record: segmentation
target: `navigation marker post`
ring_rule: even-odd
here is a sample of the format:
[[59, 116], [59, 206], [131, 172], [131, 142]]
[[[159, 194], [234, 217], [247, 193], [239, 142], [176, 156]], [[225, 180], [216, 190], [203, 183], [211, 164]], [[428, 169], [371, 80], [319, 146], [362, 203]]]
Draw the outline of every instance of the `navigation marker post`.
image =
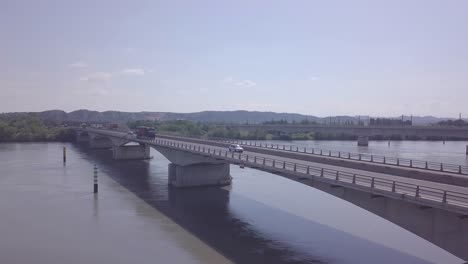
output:
[[63, 150], [63, 162], [65, 165], [66, 161], [66, 148], [64, 145]]
[[97, 167], [98, 166], [94, 165], [94, 178], [93, 180], [94, 184], [93, 193], [96, 193], [94, 194], [98, 193], [98, 180], [97, 176], [98, 172]]

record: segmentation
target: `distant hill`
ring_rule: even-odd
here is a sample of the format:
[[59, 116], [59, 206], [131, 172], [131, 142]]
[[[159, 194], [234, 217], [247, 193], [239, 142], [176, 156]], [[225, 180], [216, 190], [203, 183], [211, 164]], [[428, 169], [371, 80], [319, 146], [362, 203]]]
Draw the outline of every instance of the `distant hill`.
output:
[[260, 123], [265, 121], [278, 120], [284, 119], [290, 122], [294, 121], [299, 122], [305, 119], [312, 121], [320, 121], [320, 117], [310, 116], [292, 113], [280, 113], [268, 112], [246, 111], [208, 111], [189, 113], [155, 112], [129, 112], [109, 111], [101, 112], [86, 110], [79, 110], [67, 113], [60, 110], [51, 110], [47, 111], [34, 113], [42, 120], [58, 122], [70, 121], [79, 122], [123, 122], [139, 120], [159, 120], [163, 121], [170, 120], [187, 120], [197, 122], [206, 122], [249, 123]]
[[283, 119], [289, 121], [289, 122], [296, 121], [298, 122], [302, 120], [307, 119], [311, 121], [318, 121], [320, 118], [313, 116], [309, 116], [300, 114], [292, 113], [279, 113], [269, 112], [247, 111], [240, 110], [238, 111], [207, 111], [191, 113], [165, 113], [161, 120], [168, 120], [181, 119], [193, 121], [208, 122], [221, 122], [244, 123], [246, 122], [251, 123], [258, 123], [266, 121], [277, 120]]
[[[106, 111], [102, 112], [86, 110], [85, 109], [73, 111], [68, 113], [61, 110], [52, 110], [30, 113], [45, 121], [54, 122], [92, 122], [115, 123], [124, 123], [129, 121], [142, 120], [159, 120], [163, 121], [170, 120], [187, 120], [197, 122], [251, 123], [261, 123], [267, 121], [273, 121], [286, 120], [289, 122], [299, 122], [305, 120], [314, 121], [320, 123], [343, 123], [350, 121], [357, 123], [359, 118], [355, 116], [344, 116], [320, 117], [305, 115], [294, 113], [280, 113], [270, 112], [248, 111], [241, 110], [235, 111], [207, 111], [188, 113], [158, 112], [132, 112]], [[431, 116], [413, 116], [413, 125], [423, 125], [434, 124], [440, 121], [450, 119], [448, 118], [439, 118]], [[12, 116], [26, 113], [5, 113], [0, 116]], [[365, 122], [369, 117], [361, 115], [360, 120]], [[405, 120], [410, 119], [406, 115]], [[393, 117], [396, 119], [401, 117]]]

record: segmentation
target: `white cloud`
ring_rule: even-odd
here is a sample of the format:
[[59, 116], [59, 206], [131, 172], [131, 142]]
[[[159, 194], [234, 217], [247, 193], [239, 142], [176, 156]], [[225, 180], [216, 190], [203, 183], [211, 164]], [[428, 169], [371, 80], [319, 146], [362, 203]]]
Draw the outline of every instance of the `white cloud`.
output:
[[123, 70], [122, 69], [122, 74], [128, 75], [132, 75], [141, 76], [145, 74], [145, 70], [140, 68], [128, 68]]
[[233, 84], [237, 86], [248, 87], [248, 88], [253, 87], [257, 85], [254, 81], [246, 79], [244, 80], [237, 80], [232, 77], [227, 77], [223, 79], [223, 82], [230, 84]]
[[82, 81], [86, 81], [92, 83], [104, 83], [110, 81], [112, 77], [112, 74], [107, 72], [97, 72], [81, 78], [80, 80]]
[[315, 76], [311, 76], [307, 79], [310, 81], [315, 81], [319, 80], [319, 77]]
[[230, 83], [234, 82], [234, 79], [231, 77], [226, 77], [223, 81], [223, 82]]
[[248, 88], [256, 86], [256, 83], [250, 80], [241, 80], [243, 81], [239, 81], [235, 83], [237, 86], [248, 87]]
[[77, 62], [72, 63], [68, 65], [69, 67], [74, 68], [84, 68], [88, 66], [85, 62], [81, 61], [77, 61]]

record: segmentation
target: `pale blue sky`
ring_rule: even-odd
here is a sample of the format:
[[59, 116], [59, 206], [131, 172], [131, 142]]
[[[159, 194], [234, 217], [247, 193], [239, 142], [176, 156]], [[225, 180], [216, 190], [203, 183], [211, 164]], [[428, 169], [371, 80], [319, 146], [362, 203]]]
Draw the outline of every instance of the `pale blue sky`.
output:
[[189, 112], [207, 110], [247, 110], [293, 112], [320, 116], [333, 115], [366, 115], [392, 116], [404, 114], [448, 116], [468, 115], [468, 1], [395, 0], [383, 1], [305, 1], [143, 1], [89, 0], [83, 1], [0, 0], [0, 112], [57, 109], [69, 111], [84, 108], [98, 110]]

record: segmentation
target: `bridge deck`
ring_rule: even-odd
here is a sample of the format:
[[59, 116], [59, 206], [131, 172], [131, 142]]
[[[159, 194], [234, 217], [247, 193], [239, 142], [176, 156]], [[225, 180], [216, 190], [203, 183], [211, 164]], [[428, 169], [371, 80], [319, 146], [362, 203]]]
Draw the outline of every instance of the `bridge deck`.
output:
[[[386, 162], [386, 163], [377, 161], [371, 163], [371, 160], [361, 159], [348, 158], [339, 154], [335, 156], [330, 151], [329, 155], [303, 151], [297, 151], [285, 149], [260, 146], [243, 142], [244, 149], [248, 152], [254, 152], [256, 156], [262, 153], [273, 156], [278, 159], [289, 158], [289, 162], [302, 160], [323, 166], [327, 164], [335, 167], [354, 169], [360, 171], [365, 171], [377, 173], [381, 175], [403, 176], [405, 178], [416, 179], [438, 183], [468, 187], [468, 167], [459, 165], [449, 164], [443, 164], [445, 170], [440, 170], [442, 163], [433, 163], [440, 169], [438, 170], [431, 167], [409, 166], [410, 163], [404, 164], [402, 159], [400, 165]], [[225, 147], [227, 143], [232, 143], [231, 141], [205, 140], [189, 138], [184, 138], [173, 136], [163, 135], [164, 138], [191, 142]], [[429, 162], [410, 160], [404, 160], [415, 164], [416, 162], [430, 164]], [[387, 157], [387, 160], [391, 159]], [[461, 170], [458, 168], [464, 168]]]
[[[339, 166], [330, 165], [326, 164], [295, 159], [260, 153], [253, 151], [244, 151], [243, 154], [248, 155], [252, 157], [256, 156], [259, 158], [264, 158], [272, 160], [274, 159], [279, 160], [277, 159], [283, 160], [290, 163], [294, 163], [306, 166], [317, 167], [344, 172], [352, 174], [357, 174], [380, 178], [385, 179], [392, 181], [397, 181], [406, 183], [410, 184], [421, 185], [436, 188], [449, 190], [457, 192], [468, 193], [468, 188], [466, 187], [452, 185], [422, 180], [415, 179], [388, 174], [367, 171]], [[210, 144], [206, 144], [194, 143], [190, 142], [191, 145], [214, 149], [217, 151], [224, 151], [227, 149], [224, 147], [214, 146]], [[181, 140], [170, 139], [164, 138], [170, 142], [187, 144], [189, 142]]]
[[258, 143], [256, 141], [216, 140], [222, 142], [239, 144], [249, 148], [254, 148], [263, 149], [271, 151], [278, 151], [278, 153], [293, 153], [300, 154], [304, 156], [325, 158], [336, 161], [341, 160], [363, 164], [364, 163], [371, 163], [377, 165], [399, 167], [407, 169], [413, 169], [426, 172], [429, 171], [440, 173], [448, 173], [468, 176], [468, 166], [444, 163], [429, 161], [418, 160], [377, 155], [365, 153], [354, 153], [321, 149], [307, 148], [299, 148], [298, 146], [288, 145], [278, 145]]

